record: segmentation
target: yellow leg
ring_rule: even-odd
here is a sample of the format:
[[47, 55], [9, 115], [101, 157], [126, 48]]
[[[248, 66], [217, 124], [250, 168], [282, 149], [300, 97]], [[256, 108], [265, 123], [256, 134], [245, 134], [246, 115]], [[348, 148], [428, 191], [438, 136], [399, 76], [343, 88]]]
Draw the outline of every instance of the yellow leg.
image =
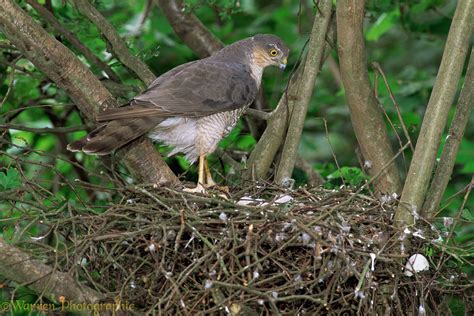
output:
[[213, 180], [212, 175], [209, 168], [208, 163], [206, 158], [204, 158], [204, 165], [205, 177], [205, 181], [204, 186], [207, 188], [211, 187], [216, 185], [215, 181]]
[[192, 193], [205, 193], [206, 191], [204, 186], [206, 182], [205, 175], [205, 165], [206, 163], [205, 156], [203, 155], [199, 157], [198, 181], [196, 188], [185, 188], [184, 191]]

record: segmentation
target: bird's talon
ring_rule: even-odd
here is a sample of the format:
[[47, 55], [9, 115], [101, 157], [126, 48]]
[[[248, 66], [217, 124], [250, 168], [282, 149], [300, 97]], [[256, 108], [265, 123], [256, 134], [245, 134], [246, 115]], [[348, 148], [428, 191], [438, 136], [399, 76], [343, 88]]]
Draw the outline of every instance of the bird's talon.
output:
[[208, 180], [206, 184], [202, 185], [206, 188], [210, 188], [213, 187], [217, 185], [217, 183], [215, 183], [215, 182], [211, 180], [210, 182], [208, 178], [207, 180]]
[[184, 188], [183, 190], [184, 192], [193, 193], [199, 193], [203, 194], [207, 193], [206, 188], [200, 183], [199, 182], [195, 188]]

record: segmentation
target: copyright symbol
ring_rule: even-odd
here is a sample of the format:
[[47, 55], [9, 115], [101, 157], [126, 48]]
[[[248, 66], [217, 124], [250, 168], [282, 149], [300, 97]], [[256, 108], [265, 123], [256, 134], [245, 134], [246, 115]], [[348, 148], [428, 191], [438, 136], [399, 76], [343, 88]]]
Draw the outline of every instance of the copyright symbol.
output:
[[1, 302], [0, 305], [0, 312], [5, 311], [9, 311], [10, 309], [10, 302]]

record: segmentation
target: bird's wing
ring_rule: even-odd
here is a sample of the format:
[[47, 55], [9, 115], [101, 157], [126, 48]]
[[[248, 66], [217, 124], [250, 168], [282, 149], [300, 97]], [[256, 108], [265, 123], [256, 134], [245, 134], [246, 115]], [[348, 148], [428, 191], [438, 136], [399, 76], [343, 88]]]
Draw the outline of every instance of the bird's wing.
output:
[[161, 76], [143, 93], [132, 100], [128, 106], [106, 110], [98, 115], [97, 120], [102, 121], [142, 117], [151, 115], [162, 118], [175, 116], [192, 117], [201, 117], [221, 112], [230, 111], [250, 104], [255, 98], [258, 91], [257, 84], [251, 75], [251, 70], [249, 66], [239, 63], [228, 63], [206, 59], [180, 66]]

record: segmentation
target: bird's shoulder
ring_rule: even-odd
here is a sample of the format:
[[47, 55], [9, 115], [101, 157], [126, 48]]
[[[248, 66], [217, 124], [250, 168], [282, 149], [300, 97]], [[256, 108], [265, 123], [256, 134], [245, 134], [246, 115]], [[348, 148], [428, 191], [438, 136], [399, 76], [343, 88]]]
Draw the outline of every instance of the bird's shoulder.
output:
[[160, 76], [145, 92], [133, 99], [132, 105], [150, 106], [154, 105], [171, 114], [179, 114], [187, 116], [198, 116], [232, 110], [247, 105], [253, 101], [258, 91], [258, 87], [252, 76], [250, 67], [243, 63], [215, 60], [211, 57], [181, 65]]

